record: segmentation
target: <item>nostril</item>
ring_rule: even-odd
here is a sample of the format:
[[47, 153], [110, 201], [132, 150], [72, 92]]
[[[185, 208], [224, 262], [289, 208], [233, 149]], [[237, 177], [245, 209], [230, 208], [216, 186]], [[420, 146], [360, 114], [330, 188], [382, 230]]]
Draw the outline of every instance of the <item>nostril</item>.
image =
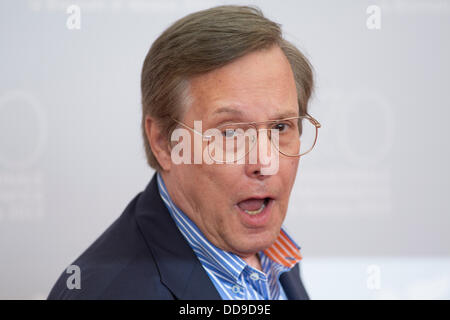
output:
[[262, 172], [258, 169], [255, 169], [253, 173], [256, 175], [260, 175], [261, 173]]

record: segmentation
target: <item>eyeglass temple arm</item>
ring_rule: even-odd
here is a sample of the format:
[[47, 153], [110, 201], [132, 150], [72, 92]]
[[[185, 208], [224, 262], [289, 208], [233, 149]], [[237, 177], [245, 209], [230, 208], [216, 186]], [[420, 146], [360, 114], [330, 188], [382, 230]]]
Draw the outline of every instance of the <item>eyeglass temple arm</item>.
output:
[[313, 117], [309, 115], [304, 115], [306, 116], [302, 116], [310, 120], [316, 128], [321, 128], [321, 124]]
[[199, 132], [193, 128], [175, 119], [173, 119], [175, 122], [190, 130], [196, 134], [200, 135], [204, 140], [211, 140], [211, 136], [204, 135], [200, 132]]

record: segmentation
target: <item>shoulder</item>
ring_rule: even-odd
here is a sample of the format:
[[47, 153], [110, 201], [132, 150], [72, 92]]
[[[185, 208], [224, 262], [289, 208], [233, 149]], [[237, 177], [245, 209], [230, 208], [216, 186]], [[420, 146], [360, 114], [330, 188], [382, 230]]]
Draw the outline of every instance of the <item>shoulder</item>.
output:
[[[158, 270], [152, 253], [144, 239], [134, 217], [134, 211], [138, 195], [129, 204], [122, 215], [80, 256], [72, 264], [79, 273], [79, 279], [71, 278], [72, 273], [63, 272], [50, 292], [48, 299], [173, 299], [172, 294], [161, 282]], [[79, 287], [69, 285], [74, 281], [79, 280]]]

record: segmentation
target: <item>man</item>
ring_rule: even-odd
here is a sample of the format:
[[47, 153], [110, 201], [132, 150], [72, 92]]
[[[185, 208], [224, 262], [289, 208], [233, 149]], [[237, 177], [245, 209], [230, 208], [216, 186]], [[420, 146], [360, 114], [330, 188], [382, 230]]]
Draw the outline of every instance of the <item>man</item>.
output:
[[[149, 165], [157, 171], [144, 191], [134, 198], [119, 218], [72, 264], [80, 269], [80, 287], [70, 289], [67, 284], [70, 274], [63, 273], [49, 295], [49, 299], [309, 299], [300, 277], [299, 264], [301, 257], [298, 246], [282, 226], [301, 155], [310, 151], [316, 142], [318, 122], [307, 114], [307, 105], [313, 86], [312, 69], [305, 57], [291, 44], [282, 38], [279, 25], [265, 18], [259, 10], [250, 7], [221, 6], [187, 15], [171, 26], [154, 42], [144, 62], [141, 81], [143, 112], [142, 126], [145, 149]], [[270, 155], [265, 163], [261, 160], [262, 152], [268, 145]], [[308, 142], [304, 137], [308, 125], [313, 135]], [[272, 172], [265, 171], [275, 160], [278, 164]], [[209, 130], [218, 130], [214, 138], [205, 134]], [[270, 139], [269, 145], [257, 144], [266, 138]], [[230, 148], [222, 142], [238, 142]], [[244, 138], [241, 149], [238, 137]]]

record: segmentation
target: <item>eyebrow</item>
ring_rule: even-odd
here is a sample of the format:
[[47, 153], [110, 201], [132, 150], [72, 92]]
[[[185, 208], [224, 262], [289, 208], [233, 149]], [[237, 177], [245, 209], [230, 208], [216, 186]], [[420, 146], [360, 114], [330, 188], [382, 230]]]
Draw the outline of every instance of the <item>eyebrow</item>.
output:
[[[213, 116], [217, 116], [221, 114], [232, 114], [238, 116], [242, 116], [245, 114], [242, 111], [234, 108], [226, 107], [220, 107], [214, 111], [212, 115]], [[273, 118], [268, 120], [276, 120], [288, 118], [293, 117], [297, 117], [298, 113], [294, 111], [286, 111], [288, 112], [283, 112], [276, 114]]]
[[234, 108], [226, 107], [220, 107], [214, 111], [212, 115], [215, 116], [222, 113], [229, 113], [239, 115], [243, 115], [243, 112], [240, 110]]
[[284, 119], [293, 117], [297, 117], [299, 116], [298, 112], [292, 111], [286, 111], [288, 112], [283, 112], [275, 115], [274, 119], [271, 120], [273, 120]]

